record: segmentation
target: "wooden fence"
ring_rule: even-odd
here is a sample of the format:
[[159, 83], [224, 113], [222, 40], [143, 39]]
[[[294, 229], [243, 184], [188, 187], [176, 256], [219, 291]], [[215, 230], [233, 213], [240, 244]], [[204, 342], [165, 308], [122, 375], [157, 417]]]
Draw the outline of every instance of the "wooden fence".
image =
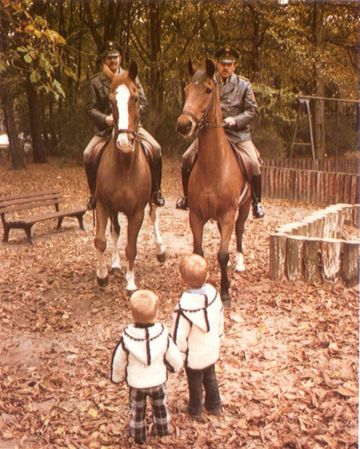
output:
[[270, 237], [270, 279], [277, 280], [285, 277], [291, 281], [302, 280], [309, 283], [316, 283], [322, 281], [334, 282], [341, 278], [346, 286], [353, 286], [359, 283], [359, 271], [360, 239], [356, 238], [349, 240], [338, 238], [345, 223], [359, 228], [360, 222], [360, 205], [338, 204], [313, 213], [300, 222], [291, 223], [279, 227]]
[[292, 159], [270, 160], [265, 160], [264, 163], [265, 166], [276, 167], [289, 168], [305, 170], [327, 171], [331, 172], [353, 174], [360, 174], [360, 159], [351, 158], [353, 159], [336, 158], [317, 160], [308, 159]]
[[303, 169], [288, 168], [271, 166], [266, 164], [262, 168], [262, 191], [264, 197], [285, 199], [289, 200], [298, 201], [310, 202], [314, 204], [327, 205], [337, 203], [343, 203], [356, 204], [360, 203], [360, 174], [341, 173]]

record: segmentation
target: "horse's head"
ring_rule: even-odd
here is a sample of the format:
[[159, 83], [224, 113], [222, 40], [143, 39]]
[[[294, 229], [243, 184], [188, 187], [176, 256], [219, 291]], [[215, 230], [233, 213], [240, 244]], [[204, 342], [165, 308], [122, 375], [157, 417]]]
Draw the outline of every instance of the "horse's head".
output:
[[188, 68], [191, 79], [190, 83], [185, 87], [185, 102], [182, 113], [177, 120], [177, 132], [184, 137], [191, 137], [194, 133], [196, 129], [205, 126], [207, 122], [209, 113], [214, 103], [216, 86], [213, 78], [215, 71], [215, 64], [210, 60], [206, 58], [206, 69], [202, 70], [194, 71], [191, 60], [188, 63]]
[[135, 145], [135, 140], [137, 136], [140, 115], [139, 104], [139, 95], [135, 80], [138, 73], [138, 68], [135, 61], [131, 61], [128, 72], [114, 77], [112, 83], [110, 94], [110, 101], [112, 109], [112, 113], [114, 118], [114, 134], [116, 146], [119, 150], [125, 153], [130, 153], [134, 151]]

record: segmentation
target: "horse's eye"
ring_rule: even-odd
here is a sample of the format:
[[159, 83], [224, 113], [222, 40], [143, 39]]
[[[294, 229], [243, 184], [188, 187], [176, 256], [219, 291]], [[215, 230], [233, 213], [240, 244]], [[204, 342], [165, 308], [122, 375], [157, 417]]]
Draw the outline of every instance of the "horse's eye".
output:
[[206, 87], [205, 91], [208, 95], [209, 94], [212, 92], [212, 89], [208, 87]]

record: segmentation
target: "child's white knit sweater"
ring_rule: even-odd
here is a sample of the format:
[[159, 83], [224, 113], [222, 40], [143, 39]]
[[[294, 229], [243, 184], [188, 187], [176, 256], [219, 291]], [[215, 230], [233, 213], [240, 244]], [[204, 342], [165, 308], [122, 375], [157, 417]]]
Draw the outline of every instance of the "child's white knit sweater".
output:
[[182, 353], [185, 360], [185, 365], [193, 369], [203, 369], [215, 363], [219, 357], [220, 341], [224, 328], [224, 318], [222, 301], [219, 294], [213, 286], [209, 284], [205, 284], [199, 289], [192, 289], [183, 293], [175, 309], [174, 316], [174, 320], [173, 335], [174, 341]]
[[125, 380], [131, 388], [148, 388], [158, 386], [164, 383], [167, 378], [167, 369], [174, 371], [179, 371], [183, 365], [183, 361], [180, 353], [170, 336], [165, 326], [160, 323], [155, 323], [151, 325], [130, 325], [124, 329], [122, 337], [114, 351], [112, 359], [112, 369], [111, 378], [113, 382], [118, 383]]

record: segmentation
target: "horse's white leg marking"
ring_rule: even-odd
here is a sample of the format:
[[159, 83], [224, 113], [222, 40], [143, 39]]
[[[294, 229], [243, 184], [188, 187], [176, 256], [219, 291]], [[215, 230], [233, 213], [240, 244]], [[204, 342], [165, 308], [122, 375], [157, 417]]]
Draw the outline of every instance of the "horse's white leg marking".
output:
[[137, 287], [135, 283], [135, 276], [134, 271], [135, 270], [129, 271], [129, 265], [125, 276], [127, 283], [126, 289], [129, 291], [132, 291], [137, 290]]
[[158, 255], [166, 253], [165, 252], [166, 248], [163, 242], [163, 240], [160, 233], [159, 224], [159, 216], [158, 212], [157, 207], [153, 206], [151, 209], [150, 213], [150, 217], [153, 225], [154, 232], [155, 242], [157, 253]]
[[112, 226], [111, 229], [111, 235], [113, 244], [112, 261], [111, 267], [114, 269], [121, 269], [121, 264], [119, 252], [118, 247], [119, 234], [116, 233], [114, 226]]
[[98, 265], [96, 273], [98, 278], [103, 279], [107, 278], [108, 274], [108, 272], [105, 255], [105, 251], [103, 252], [98, 249], [96, 249], [97, 257], [98, 261]]
[[245, 271], [244, 258], [243, 254], [239, 252], [237, 252], [236, 255], [236, 264], [235, 269], [237, 272], [241, 272]]

